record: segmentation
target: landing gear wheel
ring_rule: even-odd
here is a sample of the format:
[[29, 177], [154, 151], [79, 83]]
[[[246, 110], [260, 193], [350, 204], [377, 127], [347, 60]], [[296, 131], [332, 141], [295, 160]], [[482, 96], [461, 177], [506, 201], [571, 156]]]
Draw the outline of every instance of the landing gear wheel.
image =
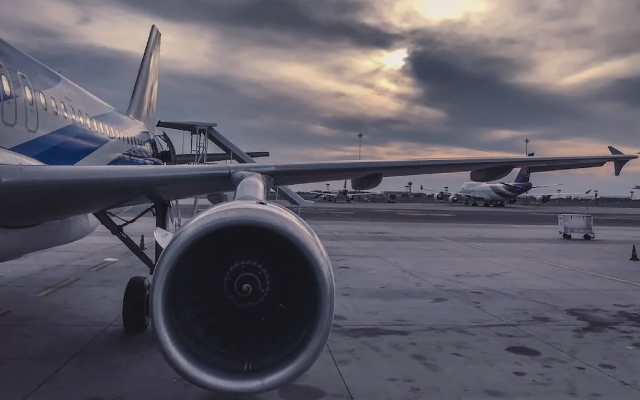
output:
[[569, 240], [572, 238], [571, 235], [567, 234], [563, 234], [563, 238]]
[[588, 234], [586, 234], [583, 236], [584, 240], [590, 240], [593, 238]]
[[149, 324], [149, 307], [150, 281], [146, 277], [140, 276], [135, 276], [130, 279], [126, 287], [123, 300], [122, 317], [123, 325], [125, 332], [133, 334], [140, 333], [146, 330]]

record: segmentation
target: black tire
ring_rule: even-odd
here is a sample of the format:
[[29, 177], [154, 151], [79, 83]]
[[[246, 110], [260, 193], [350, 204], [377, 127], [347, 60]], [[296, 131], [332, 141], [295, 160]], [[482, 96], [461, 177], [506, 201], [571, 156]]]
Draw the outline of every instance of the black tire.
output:
[[593, 238], [588, 234], [586, 234], [583, 236], [584, 240], [590, 240]]
[[141, 276], [136, 276], [131, 278], [127, 284], [123, 298], [122, 319], [125, 332], [133, 334], [144, 332], [149, 325], [150, 318], [149, 313], [149, 305], [150, 283], [148, 278]]

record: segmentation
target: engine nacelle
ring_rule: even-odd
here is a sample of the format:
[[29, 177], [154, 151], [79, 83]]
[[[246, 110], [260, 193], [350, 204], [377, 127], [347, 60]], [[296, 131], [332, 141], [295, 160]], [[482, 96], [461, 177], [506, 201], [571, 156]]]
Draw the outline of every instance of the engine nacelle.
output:
[[235, 201], [214, 207], [195, 218], [174, 236], [161, 255], [154, 274], [151, 295], [151, 318], [163, 354], [173, 368], [187, 380], [208, 390], [231, 393], [255, 393], [274, 389], [298, 377], [310, 368], [324, 348], [332, 327], [334, 306], [334, 281], [329, 257], [317, 236], [307, 224], [290, 211], [278, 205], [259, 201]]
[[455, 203], [457, 203], [459, 201], [459, 197], [457, 195], [453, 195], [449, 197], [449, 201]]
[[436, 200], [441, 201], [444, 199], [444, 195], [441, 193], [437, 193], [435, 197], [436, 197]]

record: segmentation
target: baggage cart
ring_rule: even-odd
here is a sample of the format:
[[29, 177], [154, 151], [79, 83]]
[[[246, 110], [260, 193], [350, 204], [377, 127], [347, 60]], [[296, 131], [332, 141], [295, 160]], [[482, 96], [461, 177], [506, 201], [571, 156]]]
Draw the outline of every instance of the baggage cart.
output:
[[560, 214], [558, 217], [558, 226], [559, 232], [564, 239], [571, 239], [573, 234], [579, 235], [583, 237], [583, 239], [588, 240], [595, 238], [593, 223], [593, 218], [591, 215], [577, 214]]

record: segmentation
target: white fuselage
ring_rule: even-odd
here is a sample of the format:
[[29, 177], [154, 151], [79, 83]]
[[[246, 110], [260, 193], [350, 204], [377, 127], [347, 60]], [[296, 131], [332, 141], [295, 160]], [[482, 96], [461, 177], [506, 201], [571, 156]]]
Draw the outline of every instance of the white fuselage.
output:
[[458, 193], [463, 196], [475, 199], [479, 199], [487, 201], [503, 201], [507, 199], [515, 197], [501, 188], [502, 185], [498, 184], [492, 184], [473, 182], [465, 182]]
[[[121, 113], [54, 71], [0, 40], [0, 164], [97, 165], [138, 165], [161, 164], [150, 130], [141, 122]], [[94, 215], [81, 215], [62, 220], [45, 222], [34, 226], [0, 226], [0, 261], [10, 260], [32, 252], [57, 246], [78, 240], [94, 231], [99, 224]]]

